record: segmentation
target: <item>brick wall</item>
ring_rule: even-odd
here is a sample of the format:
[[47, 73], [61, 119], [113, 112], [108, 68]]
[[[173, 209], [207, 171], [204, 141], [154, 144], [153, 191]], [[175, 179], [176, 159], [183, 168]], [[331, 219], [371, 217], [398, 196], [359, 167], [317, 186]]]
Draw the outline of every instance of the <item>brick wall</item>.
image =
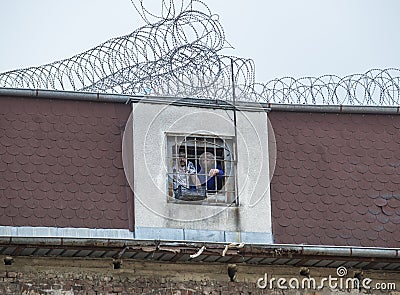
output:
[[[268, 294], [291, 295], [328, 295], [332, 294], [341, 295], [363, 294], [366, 290], [330, 290], [326, 288], [320, 291], [308, 290], [273, 290], [257, 288], [256, 281], [266, 272], [275, 276], [296, 277], [300, 279], [298, 267], [264, 267], [238, 264], [236, 282], [230, 282], [227, 272], [227, 264], [216, 264], [212, 265], [199, 263], [187, 264], [158, 263], [143, 261], [123, 261], [120, 269], [113, 269], [112, 259], [89, 259], [29, 258], [22, 258], [16, 257], [12, 265], [0, 265], [0, 294], [61, 295], [78, 295], [85, 294], [89, 295], [112, 294], [173, 294], [177, 295], [194, 294]], [[400, 273], [376, 272], [366, 272], [363, 276], [367, 276], [375, 281], [390, 282], [395, 282], [398, 290], [400, 286]], [[319, 269], [315, 268], [310, 270], [312, 276], [319, 277], [334, 273], [336, 269]], [[400, 293], [395, 291], [382, 292], [374, 291], [369, 294], [381, 294], [400, 295]]]
[[173, 281], [159, 276], [151, 277], [127, 277], [99, 274], [98, 275], [78, 273], [58, 273], [56, 274], [42, 273], [3, 272], [0, 278], [0, 294], [64, 295], [72, 295], [85, 294], [89, 295], [110, 294], [118, 295], [125, 294], [179, 294], [183, 295], [196, 294], [230, 294], [234, 293], [253, 294], [257, 294], [254, 284], [249, 283], [231, 282], [219, 282], [210, 280], [198, 281], [191, 280], [184, 282]]
[[110, 294], [118, 295], [127, 294], [179, 294], [183, 295], [196, 294], [261, 294], [260, 290], [255, 288], [255, 285], [250, 283], [228, 282], [219, 282], [210, 280], [178, 282], [165, 279], [161, 277], [123, 278], [119, 277], [102, 275], [96, 276], [91, 275], [66, 273], [54, 275], [37, 275], [10, 272], [0, 279], [5, 281], [0, 282], [0, 294], [49, 295], [72, 295], [85, 294], [89, 295]]

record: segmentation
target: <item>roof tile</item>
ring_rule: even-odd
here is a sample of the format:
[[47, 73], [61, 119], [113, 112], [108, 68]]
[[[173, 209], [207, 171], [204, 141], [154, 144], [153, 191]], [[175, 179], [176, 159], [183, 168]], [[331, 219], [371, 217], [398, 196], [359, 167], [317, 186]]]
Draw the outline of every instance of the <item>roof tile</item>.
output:
[[94, 187], [95, 192], [99, 194], [105, 194], [106, 192], [106, 188], [102, 185], [98, 185]]
[[396, 198], [396, 196], [391, 197], [393, 198], [388, 199], [387, 204], [390, 207], [394, 209], [399, 208], [400, 208], [400, 198]]
[[9, 189], [13, 190], [14, 191], [18, 191], [23, 189], [24, 188], [23, 184], [24, 183], [20, 181], [22, 180], [14, 180], [9, 182]]
[[[90, 217], [90, 211], [86, 210], [83, 206], [83, 205], [77, 209], [76, 210], [75, 212], [78, 219], [82, 219], [80, 220], [86, 219]], [[61, 212], [60, 213], [61, 215]]]
[[73, 209], [66, 207], [68, 208], [63, 209], [61, 212], [62, 216], [67, 219], [72, 219], [76, 217], [75, 209], [74, 211]]
[[104, 217], [108, 220], [114, 220], [118, 219], [119, 211], [109, 210], [105, 210], [104, 213]]
[[[288, 209], [289, 208], [288, 203], [284, 202], [277, 202], [276, 205], [279, 210], [283, 210], [284, 211]], [[297, 211], [296, 209], [295, 211]]]
[[398, 211], [397, 210], [397, 215], [394, 215], [390, 217], [390, 221], [395, 224], [400, 224], [400, 212]]
[[82, 208], [83, 208], [88, 211], [86, 212], [91, 212], [96, 211], [93, 209], [97, 208], [95, 206], [95, 204], [100, 203], [100, 201], [96, 202], [95, 202], [91, 200], [84, 200], [86, 201], [82, 201]]
[[[100, 178], [96, 176], [91, 174], [92, 175], [88, 175], [86, 179], [88, 180], [85, 182], [93, 186], [96, 186], [100, 184]], [[112, 170], [111, 168], [110, 170]]]
[[93, 219], [97, 221], [97, 222], [103, 218], [103, 211], [97, 210], [92, 210], [90, 217], [90, 219]]
[[389, 222], [390, 220], [389, 216], [383, 214], [379, 214], [378, 216], [377, 214], [377, 219], [381, 224], [385, 224]]
[[293, 211], [298, 211], [302, 210], [302, 203], [296, 202], [298, 201], [289, 202], [289, 203], [285, 201], [281, 201], [280, 204], [276, 204], [277, 208], [281, 210], [287, 212], [285, 211], [289, 208]]

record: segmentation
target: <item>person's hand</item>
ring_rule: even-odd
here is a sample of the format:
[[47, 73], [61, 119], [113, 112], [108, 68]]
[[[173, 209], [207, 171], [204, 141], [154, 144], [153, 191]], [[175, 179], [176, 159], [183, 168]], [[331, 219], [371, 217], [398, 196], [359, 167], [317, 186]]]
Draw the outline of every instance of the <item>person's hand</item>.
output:
[[219, 173], [219, 169], [210, 169], [209, 174], [210, 177], [213, 177]]

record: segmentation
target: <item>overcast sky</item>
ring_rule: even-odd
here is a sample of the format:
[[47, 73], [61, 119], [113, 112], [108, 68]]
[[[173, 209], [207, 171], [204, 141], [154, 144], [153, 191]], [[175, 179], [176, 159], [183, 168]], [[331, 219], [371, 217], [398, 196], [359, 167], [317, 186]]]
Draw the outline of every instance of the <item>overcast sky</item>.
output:
[[[400, 16], [400, 1], [396, 0], [267, 0], [203, 0], [215, 14], [219, 15], [228, 41], [235, 49], [223, 53], [254, 59], [256, 66], [256, 82], [266, 82], [274, 78], [286, 76], [298, 77], [331, 74], [342, 76], [355, 73], [362, 73], [373, 68], [400, 68]], [[111, 38], [127, 34], [142, 26], [143, 22], [129, 0], [3, 0], [0, 12], [1, 43], [0, 50], [0, 72], [39, 65], [66, 58], [91, 48]], [[153, 5], [158, 4], [159, 0], [145, 0]]]

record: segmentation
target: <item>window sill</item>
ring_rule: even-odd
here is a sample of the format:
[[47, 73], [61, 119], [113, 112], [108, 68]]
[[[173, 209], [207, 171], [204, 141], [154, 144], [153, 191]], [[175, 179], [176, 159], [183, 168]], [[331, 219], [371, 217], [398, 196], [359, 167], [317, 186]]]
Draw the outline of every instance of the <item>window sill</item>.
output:
[[198, 201], [189, 201], [181, 200], [170, 197], [168, 197], [168, 203], [181, 204], [200, 205], [220, 206], [230, 207], [231, 206], [235, 204], [233, 203], [227, 203], [226, 200], [226, 196], [222, 195], [217, 196], [212, 194], [206, 197], [206, 199]]

